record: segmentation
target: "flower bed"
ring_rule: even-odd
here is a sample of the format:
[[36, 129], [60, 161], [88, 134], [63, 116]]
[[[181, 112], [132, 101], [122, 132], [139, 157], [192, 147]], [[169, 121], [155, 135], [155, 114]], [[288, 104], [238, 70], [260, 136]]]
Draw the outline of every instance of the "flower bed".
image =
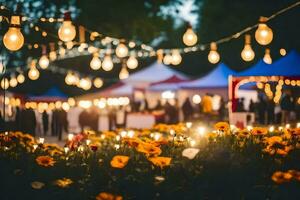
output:
[[215, 126], [213, 131], [207, 132], [202, 128], [192, 127], [187, 129], [185, 124], [171, 125], [158, 125], [150, 130], [118, 130], [114, 132], [93, 133], [89, 132], [80, 134], [70, 139], [63, 148], [53, 144], [40, 143], [29, 135], [18, 132], [2, 133], [0, 137], [1, 146], [0, 151], [1, 199], [114, 199], [118, 200], [125, 199], [288, 199], [299, 199], [300, 163], [300, 128], [269, 129], [257, 127], [240, 130], [224, 122], [219, 122]]

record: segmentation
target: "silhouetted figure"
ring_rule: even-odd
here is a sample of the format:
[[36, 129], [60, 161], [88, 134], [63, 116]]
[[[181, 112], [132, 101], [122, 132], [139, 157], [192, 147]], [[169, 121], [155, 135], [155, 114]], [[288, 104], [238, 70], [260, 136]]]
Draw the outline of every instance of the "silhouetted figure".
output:
[[284, 95], [280, 103], [281, 108], [282, 112], [282, 123], [288, 123], [290, 120], [290, 114], [293, 109], [293, 99], [289, 91], [287, 91]]
[[96, 108], [92, 109], [91, 109], [89, 113], [89, 123], [88, 123], [90, 128], [95, 131], [98, 131], [98, 125], [99, 115], [96, 109]]
[[193, 114], [193, 107], [189, 99], [190, 98], [186, 98], [186, 99], [183, 104], [182, 106], [182, 110], [184, 118], [184, 121], [187, 121], [191, 119]]
[[20, 131], [21, 131], [21, 115], [22, 109], [20, 107], [16, 107], [15, 123], [15, 130]]
[[67, 132], [68, 123], [67, 122], [67, 115], [65, 111], [61, 109], [59, 110], [54, 110], [52, 116], [52, 130], [53, 136], [58, 136], [58, 139], [61, 140], [62, 138], [62, 136], [63, 130]]
[[225, 106], [225, 102], [223, 98], [224, 97], [221, 97], [220, 102], [220, 106], [218, 110], [219, 118], [220, 121], [223, 121], [225, 117], [225, 109], [226, 111]]
[[5, 124], [4, 120], [2, 116], [2, 114], [0, 111], [0, 131], [6, 131], [4, 130], [5, 128]]
[[275, 120], [275, 103], [271, 97], [269, 100], [268, 98], [267, 105], [267, 123], [270, 124], [274, 124]]
[[265, 124], [265, 115], [266, 107], [266, 103], [263, 97], [264, 96], [259, 96], [257, 106], [258, 116], [258, 120], [260, 124]]
[[251, 98], [249, 105], [248, 111], [251, 112], [255, 113], [256, 109], [256, 106], [253, 100]]
[[49, 129], [49, 117], [47, 112], [45, 110], [42, 115], [43, 130], [45, 136], [46, 135]]
[[89, 115], [87, 111], [88, 110], [84, 110], [80, 113], [79, 118], [79, 122], [81, 129], [82, 132], [84, 129], [84, 127], [88, 125], [88, 119], [89, 121], [88, 116]]
[[163, 107], [160, 100], [157, 100], [156, 107], [155, 105], [153, 109], [156, 110], [162, 110], [163, 108]]
[[237, 108], [237, 112], [245, 112], [244, 102], [244, 98], [239, 98], [238, 101]]
[[23, 132], [31, 134], [34, 136], [35, 136], [36, 120], [35, 112], [30, 108], [31, 109], [26, 109], [22, 111], [21, 116], [21, 125]]

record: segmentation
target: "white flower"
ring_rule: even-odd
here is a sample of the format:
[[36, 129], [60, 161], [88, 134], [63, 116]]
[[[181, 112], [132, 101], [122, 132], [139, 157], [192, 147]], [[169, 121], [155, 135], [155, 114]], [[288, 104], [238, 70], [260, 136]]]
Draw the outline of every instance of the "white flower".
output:
[[199, 150], [200, 149], [194, 148], [187, 148], [183, 150], [182, 155], [183, 156], [188, 158], [189, 159], [194, 159], [194, 157], [198, 154]]

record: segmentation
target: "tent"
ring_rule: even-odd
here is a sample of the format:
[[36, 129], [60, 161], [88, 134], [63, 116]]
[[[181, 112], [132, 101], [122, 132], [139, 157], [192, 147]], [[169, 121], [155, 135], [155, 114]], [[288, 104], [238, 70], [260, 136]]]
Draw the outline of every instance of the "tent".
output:
[[28, 95], [27, 97], [27, 101], [47, 102], [62, 101], [66, 101], [68, 97], [67, 95], [62, 92], [56, 87], [54, 86], [45, 92], [44, 94], [40, 95]]
[[239, 76], [299, 76], [300, 74], [300, 55], [294, 50], [292, 50], [285, 56], [277, 60], [271, 64], [267, 64], [262, 60], [258, 61], [254, 66], [241, 72], [236, 75]]
[[170, 68], [170, 67], [165, 66], [164, 64], [155, 62], [148, 67], [132, 74], [126, 79], [125, 78], [124, 82], [132, 85], [135, 87], [140, 88], [145, 88], [154, 83], [159, 81], [163, 81], [174, 76], [176, 76], [182, 79], [187, 79], [187, 76]]
[[224, 63], [220, 63], [215, 69], [210, 72], [205, 76], [191, 81], [180, 84], [180, 87], [184, 89], [192, 89], [211, 88], [227, 88], [228, 86], [228, 79], [229, 75], [234, 75], [238, 73], [232, 70], [226, 65]]

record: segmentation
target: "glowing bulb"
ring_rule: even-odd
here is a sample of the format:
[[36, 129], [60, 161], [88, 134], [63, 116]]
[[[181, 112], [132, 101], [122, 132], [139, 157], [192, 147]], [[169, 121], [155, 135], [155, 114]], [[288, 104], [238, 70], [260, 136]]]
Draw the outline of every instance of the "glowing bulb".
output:
[[39, 60], [39, 65], [42, 69], [46, 69], [47, 68], [49, 64], [49, 60], [47, 56], [45, 55], [41, 56], [41, 58]]
[[88, 78], [82, 78], [81, 80], [80, 78], [79, 85], [80, 87], [85, 90], [89, 90], [91, 88], [92, 84], [90, 79]]
[[198, 39], [196, 34], [194, 32], [190, 26], [186, 31], [183, 36], [183, 40], [184, 44], [188, 46], [192, 46], [196, 44]]
[[31, 67], [29, 71], [28, 72], [28, 77], [32, 80], [37, 80], [39, 78], [40, 74], [36, 67]]
[[73, 140], [74, 136], [74, 134], [68, 134], [68, 140], [71, 141]]
[[198, 133], [200, 136], [204, 136], [205, 132], [205, 127], [199, 127], [198, 129]]
[[172, 56], [170, 54], [166, 54], [163, 59], [163, 63], [166, 65], [170, 65], [172, 62]]
[[171, 64], [175, 65], [179, 65], [181, 63], [182, 59], [182, 57], [179, 51], [177, 50], [173, 50], [172, 53], [172, 59]]
[[6, 90], [7, 88], [8, 90], [9, 84], [9, 80], [6, 78], [5, 78], [1, 80], [1, 88]]
[[241, 53], [241, 56], [244, 61], [248, 62], [253, 60], [255, 56], [255, 54], [253, 50], [252, 51], [251, 42], [251, 37], [250, 35], [246, 35], [245, 38], [245, 44], [244, 48]]
[[119, 78], [122, 80], [123, 79], [125, 79], [129, 77], [129, 73], [126, 67], [122, 67], [122, 68], [119, 74]]
[[113, 67], [113, 62], [110, 56], [105, 56], [103, 62], [102, 61], [102, 66], [103, 70], [107, 71], [111, 71]]
[[265, 56], [264, 54], [263, 61], [267, 64], [272, 64], [272, 59], [270, 53], [270, 49], [267, 48], [265, 51]]
[[208, 55], [208, 59], [210, 63], [215, 64], [219, 62], [220, 58], [220, 56], [218, 52], [217, 51], [217, 47], [216, 43], [212, 42], [210, 45], [210, 51]]
[[201, 96], [197, 94], [193, 96], [192, 99], [193, 103], [196, 104], [200, 104], [201, 102]]
[[101, 67], [101, 61], [98, 56], [98, 54], [94, 54], [92, 59], [90, 63], [90, 65], [91, 69], [95, 70], [99, 70]]
[[95, 78], [93, 83], [96, 88], [101, 88], [103, 85], [103, 80], [100, 78]]
[[130, 56], [127, 61], [127, 63], [126, 63], [128, 68], [130, 69], [134, 69], [138, 67], [138, 61], [134, 56]]
[[20, 29], [20, 16], [12, 16], [11, 19], [10, 26], [8, 30], [5, 34], [3, 38], [3, 42], [5, 47], [10, 50], [12, 51], [16, 51], [20, 49], [23, 46], [24, 42], [24, 37]]
[[13, 76], [10, 80], [9, 83], [10, 87], [14, 88], [15, 87], [16, 87], [18, 83], [17, 79]]
[[19, 82], [20, 84], [24, 83], [25, 79], [25, 76], [23, 74], [19, 74], [17, 77], [18, 84]]
[[64, 20], [61, 27], [60, 27], [58, 31], [58, 35], [60, 39], [61, 40], [65, 42], [69, 42], [73, 40], [74, 39], [76, 35], [76, 31], [75, 27], [72, 23], [69, 11], [64, 14]]
[[283, 48], [280, 49], [280, 54], [281, 56], [285, 56], [286, 54], [286, 50]]
[[266, 19], [263, 17], [261, 17], [259, 21], [259, 24], [257, 29], [255, 33], [255, 38], [257, 42], [261, 45], [266, 45], [270, 44], [273, 39], [273, 34], [272, 29], [267, 26], [265, 22], [266, 22]]
[[121, 58], [126, 57], [128, 54], [128, 49], [126, 45], [122, 43], [121, 43], [117, 46], [116, 51], [116, 55]]

